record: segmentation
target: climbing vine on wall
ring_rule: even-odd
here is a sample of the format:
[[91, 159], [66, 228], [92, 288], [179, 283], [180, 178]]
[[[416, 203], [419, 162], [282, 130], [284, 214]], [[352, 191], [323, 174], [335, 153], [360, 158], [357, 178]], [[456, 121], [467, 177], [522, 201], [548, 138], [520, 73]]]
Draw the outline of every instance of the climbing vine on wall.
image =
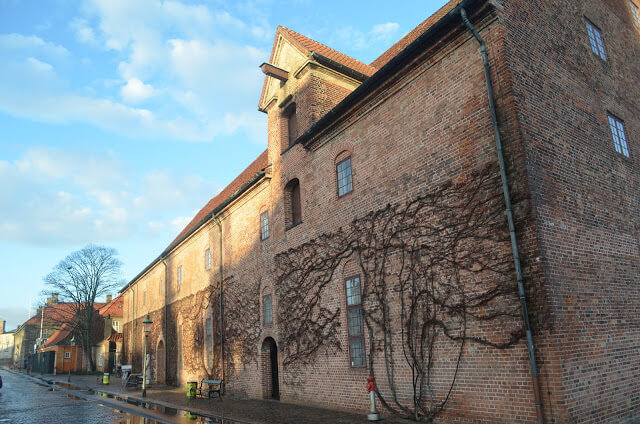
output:
[[498, 171], [492, 166], [487, 166], [462, 180], [448, 181], [432, 191], [401, 204], [388, 205], [354, 220], [351, 224], [276, 256], [276, 289], [279, 302], [278, 322], [281, 334], [280, 346], [284, 365], [300, 365], [314, 360], [321, 351], [334, 351], [344, 349], [340, 342], [341, 307], [328, 301], [343, 275], [337, 275], [340, 265], [353, 258], [361, 271], [363, 315], [367, 336], [369, 370], [378, 380], [377, 394], [384, 406], [394, 413], [418, 421], [432, 421], [445, 407], [455, 386], [468, 344], [478, 344], [489, 348], [506, 349], [517, 343], [523, 336], [514, 272]]

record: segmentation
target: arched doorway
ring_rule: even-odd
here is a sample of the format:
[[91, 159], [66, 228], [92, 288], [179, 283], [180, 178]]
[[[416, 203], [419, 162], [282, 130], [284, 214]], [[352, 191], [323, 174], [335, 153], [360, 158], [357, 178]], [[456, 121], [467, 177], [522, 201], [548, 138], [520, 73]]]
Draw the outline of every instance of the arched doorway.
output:
[[280, 396], [279, 388], [278, 365], [277, 346], [275, 341], [272, 337], [268, 337], [262, 342], [261, 355], [262, 383], [263, 383], [263, 397], [279, 400]]
[[156, 383], [166, 384], [166, 356], [164, 344], [161, 339], [158, 343], [156, 351]]

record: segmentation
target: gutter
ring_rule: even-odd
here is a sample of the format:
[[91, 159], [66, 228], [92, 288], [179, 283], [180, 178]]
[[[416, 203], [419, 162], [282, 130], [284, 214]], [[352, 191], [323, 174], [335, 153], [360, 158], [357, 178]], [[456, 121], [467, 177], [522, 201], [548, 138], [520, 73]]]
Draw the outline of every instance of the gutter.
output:
[[265, 175], [265, 170], [261, 170], [254, 175], [250, 180], [245, 183], [216, 207], [214, 209], [211, 213], [207, 215], [190, 229], [190, 230], [170, 245], [154, 260], [138, 274], [126, 285], [117, 293], [122, 293], [128, 289], [131, 285], [155, 265], [163, 259], [167, 257], [170, 252], [177, 246], [190, 236], [202, 226], [210, 220], [212, 216], [217, 215], [231, 203], [243, 194], [250, 188], [262, 179]]
[[329, 68], [337, 71], [344, 75], [346, 75], [361, 82], [366, 80], [368, 77], [367, 75], [337, 62], [331, 59], [316, 52], [311, 52], [310, 57], [319, 63]]
[[508, 179], [506, 171], [501, 138], [499, 131], [494, 94], [486, 45], [476, 29], [469, 20], [464, 7], [460, 9], [461, 18], [479, 44], [484, 66], [485, 77], [492, 122], [501, 177], [504, 200], [510, 235], [511, 244], [523, 321], [525, 328], [535, 402], [537, 420], [538, 424], [544, 423], [536, 357], [531, 324], [529, 318], [528, 306], [525, 292], [514, 221]]
[[219, 280], [220, 278], [219, 287], [219, 323], [220, 351], [221, 373], [221, 379], [223, 383], [221, 389], [224, 394], [225, 390], [225, 379], [224, 356], [224, 325], [223, 302], [223, 239], [222, 226], [219, 217], [213, 212], [212, 218], [217, 226], [219, 234]]

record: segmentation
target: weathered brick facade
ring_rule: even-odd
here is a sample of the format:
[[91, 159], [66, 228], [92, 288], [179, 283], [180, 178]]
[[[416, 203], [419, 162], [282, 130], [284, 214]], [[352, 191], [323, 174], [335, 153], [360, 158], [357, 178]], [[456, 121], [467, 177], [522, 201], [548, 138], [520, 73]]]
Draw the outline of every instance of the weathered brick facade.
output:
[[[220, 377], [219, 272], [221, 254], [224, 286], [225, 370], [228, 391], [255, 397], [272, 397], [277, 382], [281, 400], [365, 411], [369, 403], [364, 386], [369, 369], [350, 365], [344, 281], [361, 272], [354, 257], [344, 259], [336, 269], [321, 301], [328, 310], [339, 312], [338, 340], [342, 349], [320, 349], [307, 363], [284, 367], [278, 317], [288, 312], [280, 303], [275, 256], [315, 240], [391, 203], [402, 203], [435, 190], [448, 180], [467, 181], [478, 170], [497, 161], [484, 69], [478, 43], [459, 18], [459, 7], [464, 6], [486, 43], [515, 215], [517, 234], [537, 353], [545, 422], [619, 422], [640, 418], [640, 333], [637, 316], [640, 311], [640, 216], [640, 173], [637, 162], [640, 107], [640, 29], [634, 26], [628, 0], [536, 1], [453, 1], [368, 66], [283, 28], [278, 29], [270, 64], [289, 73], [286, 81], [267, 76], [259, 107], [268, 114], [268, 149], [220, 195], [211, 200], [163, 254], [125, 288], [125, 356], [137, 369], [141, 368], [142, 321], [148, 312], [155, 325], [149, 339], [154, 377], [174, 385], [209, 376]], [[467, 343], [450, 399], [440, 420], [468, 422], [535, 422], [536, 410], [526, 342], [522, 339], [509, 349], [497, 349], [479, 344]], [[630, 157], [615, 152], [607, 115], [623, 120]], [[353, 192], [341, 197], [337, 193], [336, 164], [351, 157]], [[292, 226], [287, 184], [296, 178], [300, 185], [302, 222]], [[608, 60], [604, 61], [591, 52], [585, 18], [601, 29]], [[397, 366], [400, 401], [411, 398], [409, 369]], [[289, 108], [295, 103], [298, 142], [289, 147]], [[264, 297], [272, 298], [273, 323], [264, 323]], [[261, 241], [260, 214], [269, 214], [269, 237]], [[507, 329], [489, 326], [475, 330], [488, 338]], [[449, 343], [434, 346], [446, 358], [454, 353]], [[443, 385], [452, 371], [444, 361], [439, 377]], [[389, 391], [389, 384], [378, 379], [379, 391]], [[509, 253], [507, 242], [491, 247]], [[274, 381], [272, 368], [278, 365], [278, 379]], [[280, 356], [271, 355], [274, 343]], [[506, 231], [506, 222], [495, 229]]]

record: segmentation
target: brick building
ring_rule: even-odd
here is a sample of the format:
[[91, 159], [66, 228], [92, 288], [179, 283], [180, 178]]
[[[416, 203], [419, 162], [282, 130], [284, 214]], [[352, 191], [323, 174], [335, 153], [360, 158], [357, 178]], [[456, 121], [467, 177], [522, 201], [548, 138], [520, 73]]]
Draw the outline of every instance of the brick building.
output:
[[[124, 288], [124, 360], [141, 369], [142, 321], [148, 313], [154, 324], [149, 340], [154, 378], [173, 385], [208, 376], [224, 377], [229, 392], [366, 411], [365, 379], [372, 370], [378, 377], [378, 391], [391, 405], [411, 405], [412, 373], [405, 363], [379, 360], [391, 350], [403, 349], [404, 328], [396, 322], [403, 307], [396, 292], [387, 305], [390, 327], [388, 341], [377, 351], [369, 344], [379, 335], [368, 326], [376, 314], [366, 296], [371, 281], [358, 240], [344, 236], [363, 222], [385, 216], [385, 204], [406, 204], [434, 193], [473, 185], [485, 169], [495, 177], [483, 198], [500, 193], [509, 211], [495, 227], [496, 237], [484, 248], [497, 259], [516, 250], [506, 277], [512, 291], [485, 301], [490, 311], [512, 317], [486, 326], [477, 315], [464, 315], [477, 338], [461, 345], [445, 339], [432, 346], [441, 356], [429, 385], [438, 396], [455, 379], [442, 419], [469, 422], [621, 422], [640, 418], [640, 332], [638, 316], [640, 309], [640, 171], [637, 159], [640, 136], [640, 20], [637, 0], [524, 1], [451, 1], [375, 60], [369, 66], [283, 27], [278, 27], [270, 60], [261, 66], [266, 77], [258, 108], [268, 116], [268, 148], [223, 191], [209, 202], [163, 252]], [[490, 261], [462, 269], [463, 288], [483, 286], [498, 266]], [[511, 312], [519, 310], [516, 279], [522, 280], [533, 337], [523, 337], [527, 326]], [[520, 328], [514, 343], [501, 350], [479, 341], [503, 340], [510, 324]], [[396, 267], [406, 259], [395, 256], [382, 268], [393, 285], [403, 277]], [[300, 305], [308, 305], [309, 328], [296, 327], [289, 317], [303, 316]], [[328, 251], [342, 251], [346, 253], [327, 266]], [[300, 279], [299, 294], [286, 285], [292, 277]], [[535, 347], [535, 365], [530, 365], [529, 352]], [[504, 176], [498, 172], [500, 157], [504, 158]], [[486, 63], [478, 47], [486, 42]], [[439, 273], [439, 281], [449, 281], [452, 275]], [[515, 225], [506, 226], [511, 211]], [[468, 217], [482, 216], [485, 208]]]

